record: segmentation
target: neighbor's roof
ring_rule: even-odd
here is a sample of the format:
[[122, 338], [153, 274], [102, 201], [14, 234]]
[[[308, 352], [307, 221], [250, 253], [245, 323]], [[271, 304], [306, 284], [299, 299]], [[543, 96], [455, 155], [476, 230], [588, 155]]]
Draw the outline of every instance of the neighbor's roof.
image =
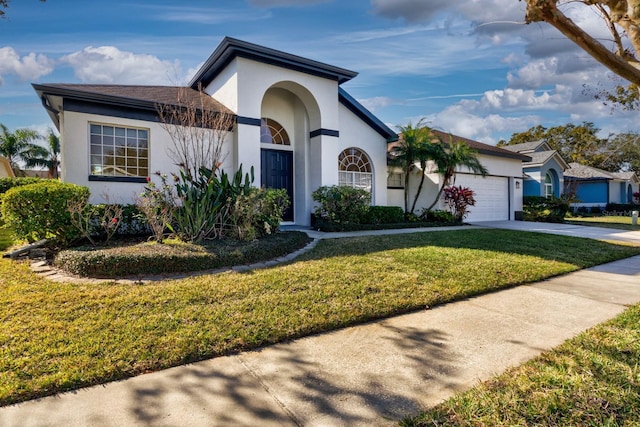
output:
[[611, 172], [573, 162], [569, 164], [570, 168], [564, 171], [564, 175], [567, 177], [579, 179], [605, 179], [610, 180], [614, 179], [621, 180], [637, 180], [637, 175], [633, 172]]
[[358, 74], [357, 72], [334, 66], [277, 50], [229, 37], [225, 37], [197, 72], [189, 83], [189, 86], [196, 90], [201, 83], [205, 87], [235, 58], [240, 57], [305, 73], [337, 81], [339, 85], [350, 80]]
[[121, 106], [142, 108], [155, 110], [158, 105], [201, 105], [209, 110], [233, 114], [233, 112], [207, 94], [200, 92], [189, 87], [171, 86], [108, 85], [80, 84], [32, 84], [40, 96], [47, 95], [58, 96], [93, 102], [99, 102]]
[[[541, 140], [536, 141], [532, 141], [524, 143], [511, 145], [507, 145], [500, 147], [510, 151], [522, 153], [530, 153], [536, 150], [544, 144], [546, 143]], [[546, 151], [548, 150], [543, 150]]]
[[[523, 161], [529, 161], [530, 159], [529, 155], [525, 155], [502, 149], [502, 148], [486, 144], [466, 138], [454, 135], [441, 131], [433, 129], [430, 131], [447, 144], [451, 137], [454, 142], [463, 142], [473, 149], [479, 152], [477, 153], [488, 155], [516, 159]], [[388, 151], [392, 150], [395, 146], [399, 145], [397, 141], [388, 145]], [[399, 134], [399, 139], [401, 139], [403, 135]]]

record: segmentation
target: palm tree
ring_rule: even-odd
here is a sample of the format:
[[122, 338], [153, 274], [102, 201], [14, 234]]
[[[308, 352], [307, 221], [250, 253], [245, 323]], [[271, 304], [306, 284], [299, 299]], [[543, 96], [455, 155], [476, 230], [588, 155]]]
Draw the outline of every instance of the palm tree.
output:
[[[391, 148], [390, 153], [392, 156], [392, 164], [403, 169], [404, 177], [404, 207], [405, 213], [413, 213], [418, 199], [422, 190], [425, 178], [425, 171], [427, 162], [439, 156], [444, 149], [439, 138], [433, 133], [429, 127], [423, 125], [423, 120], [421, 120], [414, 126], [410, 123], [405, 126], [399, 126], [401, 136], [397, 144]], [[409, 208], [409, 194], [410, 174], [416, 166], [416, 162], [420, 165], [421, 177], [410, 211]]]
[[48, 169], [48, 177], [56, 179], [58, 178], [58, 171], [60, 163], [60, 138], [54, 133], [52, 129], [49, 129], [47, 136], [47, 143], [48, 147], [36, 146], [30, 148], [27, 153], [27, 157], [25, 160], [26, 167], [44, 167]]
[[458, 168], [466, 168], [475, 173], [485, 177], [489, 172], [479, 161], [476, 156], [477, 152], [462, 140], [455, 140], [450, 133], [448, 143], [446, 143], [446, 150], [441, 151], [440, 155], [433, 158], [434, 163], [436, 164], [438, 173], [443, 177], [442, 184], [433, 202], [426, 210], [430, 210], [434, 207], [440, 198], [445, 187], [455, 182], [455, 175]]
[[12, 133], [4, 124], [0, 124], [0, 155], [6, 157], [14, 171], [19, 171], [18, 162], [20, 160], [27, 161], [36, 150], [41, 147], [33, 142], [39, 140], [42, 136], [37, 132], [30, 129], [18, 129]]

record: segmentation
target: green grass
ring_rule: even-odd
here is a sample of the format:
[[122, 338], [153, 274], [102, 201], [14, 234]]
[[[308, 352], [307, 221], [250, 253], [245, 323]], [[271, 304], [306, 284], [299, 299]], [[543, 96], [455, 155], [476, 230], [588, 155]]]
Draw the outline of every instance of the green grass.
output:
[[0, 225], [0, 251], [4, 251], [5, 250], [13, 245], [13, 239], [11, 230], [9, 229], [4, 225]]
[[569, 237], [501, 230], [467, 230], [326, 240], [293, 262], [272, 268], [242, 273], [233, 272], [139, 285], [54, 283], [33, 274], [26, 265], [0, 260], [0, 404], [7, 404], [208, 358], [419, 309], [514, 285], [529, 282], [640, 253], [640, 248]]
[[523, 365], [513, 369], [464, 393], [458, 395], [414, 418], [407, 418], [400, 423], [403, 427], [437, 426], [620, 426], [640, 425], [640, 304], [630, 308], [613, 320], [586, 331], [577, 337]]
[[578, 225], [593, 226], [616, 229], [636, 231], [640, 231], [640, 224], [632, 225], [632, 218], [627, 216], [599, 216], [597, 217], [580, 217], [566, 218], [565, 222]]

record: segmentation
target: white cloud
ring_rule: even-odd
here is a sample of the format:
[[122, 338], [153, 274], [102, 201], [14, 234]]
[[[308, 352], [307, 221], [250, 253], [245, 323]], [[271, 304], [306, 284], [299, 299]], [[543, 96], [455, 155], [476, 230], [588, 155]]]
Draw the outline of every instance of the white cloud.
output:
[[166, 61], [152, 55], [134, 53], [120, 50], [113, 46], [104, 46], [96, 47], [88, 46], [82, 50], [62, 57], [61, 62], [68, 64], [74, 69], [75, 75], [84, 83], [122, 84], [171, 85], [184, 84], [186, 79], [180, 65], [179, 61]]
[[54, 68], [54, 61], [50, 59], [46, 56], [41, 54], [37, 54], [32, 52], [25, 56], [21, 57], [15, 49], [9, 46], [0, 48], [0, 85], [4, 83], [3, 76], [10, 74], [17, 76], [20, 81], [36, 80], [43, 76], [52, 72]]
[[259, 10], [233, 9], [227, 9], [219, 8], [217, 9], [179, 6], [169, 6], [159, 7], [155, 5], [147, 7], [151, 12], [154, 19], [172, 22], [182, 22], [198, 24], [223, 24], [233, 22], [241, 22], [256, 21], [270, 18], [272, 15], [269, 11]]
[[396, 103], [392, 98], [386, 97], [372, 97], [374, 98], [362, 99], [358, 100], [364, 107], [373, 112], [378, 108], [382, 107], [386, 107], [392, 105]]

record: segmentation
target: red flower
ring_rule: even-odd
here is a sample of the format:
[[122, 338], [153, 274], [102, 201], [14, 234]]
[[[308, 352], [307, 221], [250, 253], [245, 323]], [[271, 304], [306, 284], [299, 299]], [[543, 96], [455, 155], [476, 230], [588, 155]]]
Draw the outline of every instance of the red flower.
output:
[[112, 223], [114, 224], [118, 222], [118, 219], [116, 218], [112, 218], [111, 223]]
[[146, 178], [147, 183], [148, 183], [152, 180], [151, 179], [148, 175]]

